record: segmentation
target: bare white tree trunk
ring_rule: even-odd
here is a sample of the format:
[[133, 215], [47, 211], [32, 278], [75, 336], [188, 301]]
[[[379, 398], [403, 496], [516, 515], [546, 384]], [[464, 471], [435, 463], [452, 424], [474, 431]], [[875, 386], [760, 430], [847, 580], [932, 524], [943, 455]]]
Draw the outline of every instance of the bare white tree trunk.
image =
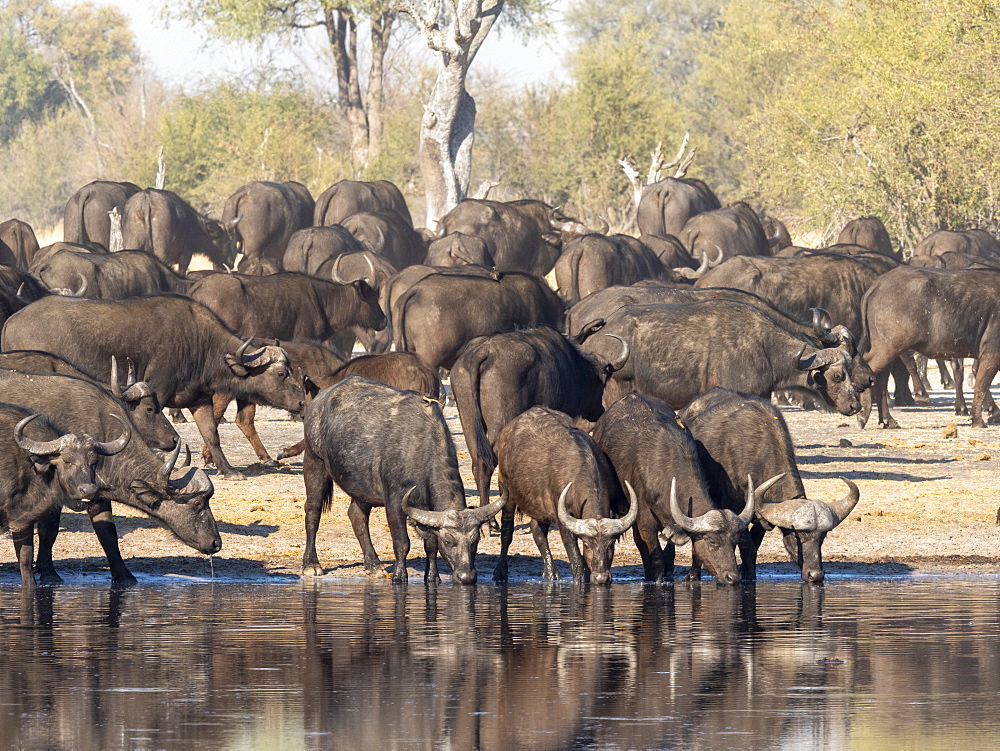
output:
[[476, 111], [475, 102], [466, 89], [467, 74], [476, 54], [502, 11], [504, 0], [424, 0], [420, 4], [414, 0], [399, 0], [397, 8], [412, 18], [423, 35], [429, 48], [439, 53], [440, 67], [422, 119], [420, 140], [421, 170], [425, 185], [427, 212], [425, 227], [435, 228], [439, 219], [467, 195], [470, 183]]

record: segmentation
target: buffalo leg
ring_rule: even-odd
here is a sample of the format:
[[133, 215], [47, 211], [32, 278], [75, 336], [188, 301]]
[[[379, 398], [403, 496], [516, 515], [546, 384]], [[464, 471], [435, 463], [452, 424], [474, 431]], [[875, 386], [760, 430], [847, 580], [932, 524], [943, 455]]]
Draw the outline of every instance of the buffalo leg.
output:
[[760, 523], [755, 522], [740, 534], [738, 542], [741, 564], [741, 580], [745, 582], [754, 581], [756, 577], [756, 561], [758, 551], [766, 531]]
[[22, 586], [22, 592], [32, 591], [35, 587], [35, 582], [33, 570], [34, 548], [34, 524], [29, 524], [26, 528], [16, 529], [11, 529], [12, 538], [16, 556], [18, 560]]
[[280, 450], [277, 457], [278, 460], [294, 457], [302, 454], [305, 448], [305, 438], [304, 438], [292, 446]]
[[657, 583], [661, 583], [665, 577], [669, 580], [673, 578], [674, 568], [674, 548], [672, 543], [668, 543], [666, 553], [660, 546], [658, 537], [659, 529], [654, 519], [647, 513], [640, 513], [639, 519], [633, 528], [633, 538], [642, 560], [644, 569], [644, 580]]
[[348, 510], [348, 516], [363, 553], [363, 565], [368, 575], [375, 575], [387, 571], [378, 557], [371, 540], [369, 520], [372, 506], [352, 500]]
[[302, 570], [303, 576], [319, 576], [323, 573], [319, 563], [316, 548], [316, 537], [323, 509], [330, 506], [333, 489], [333, 482], [323, 462], [310, 451], [306, 450], [303, 465], [303, 476], [306, 494], [305, 507], [305, 527], [306, 539]]
[[1000, 356], [992, 353], [983, 353], [977, 361], [976, 376], [976, 384], [972, 406], [972, 425], [978, 427], [986, 427], [983, 418], [983, 408], [987, 394], [1000, 365]]
[[238, 475], [226, 458], [222, 451], [218, 430], [218, 424], [214, 416], [212, 403], [195, 407], [193, 414], [200, 433], [207, 446], [211, 458], [221, 475]]
[[590, 573], [581, 554], [576, 537], [569, 531], [560, 527], [560, 533], [566, 552], [573, 579], [575, 583], [584, 583], [590, 580]]
[[872, 388], [873, 395], [872, 398], [876, 403], [878, 409], [880, 426], [888, 429], [899, 428], [899, 424], [891, 415], [889, 411], [888, 396], [888, 379], [890, 374], [887, 367], [875, 375], [875, 382]]
[[[231, 400], [230, 396], [219, 393], [214, 393], [212, 399], [212, 412], [214, 421], [216, 426], [222, 423], [225, 412]], [[213, 462], [210, 446], [207, 442], [203, 442], [202, 453], [203, 464], [207, 466]]]
[[692, 544], [692, 564], [685, 578], [685, 581], [700, 581], [702, 577], [702, 562]]
[[532, 520], [530, 521], [530, 529], [543, 561], [543, 578], [547, 580], [558, 580], [559, 576], [555, 566], [553, 558], [548, 542], [549, 525]]
[[94, 501], [87, 505], [87, 512], [95, 532], [107, 559], [113, 581], [117, 585], [128, 585], [135, 584], [137, 580], [126, 566], [120, 552], [117, 529], [113, 519], [110, 501]]
[[513, 503], [509, 502], [501, 509], [500, 528], [500, 549], [499, 558], [493, 573], [493, 579], [497, 582], [506, 582], [508, 578], [508, 550], [513, 538], [515, 510]]
[[941, 384], [941, 389], [948, 389], [953, 388], [954, 384], [953, 378], [948, 369], [946, 361], [943, 359], [936, 359], [936, 363], [938, 367]]
[[264, 446], [260, 437], [256, 430], [254, 421], [256, 412], [256, 405], [248, 401], [237, 399], [237, 412], [235, 422], [245, 436], [260, 460], [267, 465], [276, 466], [277, 462], [273, 460]]
[[969, 413], [964, 395], [964, 362], [959, 359], [953, 361], [954, 373], [954, 384], [956, 393], [955, 402], [955, 415], [969, 415]]
[[426, 565], [425, 570], [425, 583], [440, 583], [440, 577], [437, 564], [439, 545], [437, 535], [431, 534], [424, 538], [424, 545]]
[[[407, 557], [410, 549], [410, 541], [407, 531], [407, 518], [400, 504], [385, 504], [386, 516], [392, 540], [395, 562], [392, 578], [393, 583], [400, 584], [405, 584], [408, 579], [406, 564]], [[368, 517], [365, 518], [367, 528]]]
[[912, 406], [916, 403], [909, 387], [910, 374], [901, 359], [903, 354], [894, 358], [890, 365], [890, 372], [894, 381], [894, 401], [897, 406]]
[[187, 420], [183, 413], [182, 409], [172, 408], [168, 410], [168, 413], [172, 423], [177, 424], [186, 423]]
[[36, 566], [36, 570], [39, 575], [40, 581], [44, 583], [58, 583], [63, 581], [56, 571], [53, 561], [53, 549], [59, 530], [61, 512], [59, 508], [46, 513], [36, 521], [38, 533], [38, 546]]
[[[931, 401], [914, 359], [913, 351], [901, 353], [898, 359], [904, 367], [913, 385], [911, 403], [927, 406], [931, 406]], [[896, 398], [896, 404], [901, 405], [899, 390], [897, 387]]]

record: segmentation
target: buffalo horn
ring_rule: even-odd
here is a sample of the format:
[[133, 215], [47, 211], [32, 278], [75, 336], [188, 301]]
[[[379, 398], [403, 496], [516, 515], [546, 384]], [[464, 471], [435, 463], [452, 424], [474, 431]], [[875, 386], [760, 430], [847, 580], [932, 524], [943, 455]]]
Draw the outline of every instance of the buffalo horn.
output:
[[724, 260], [724, 251], [718, 244], [712, 243], [718, 251], [718, 257], [713, 261], [709, 261], [709, 267], [712, 268], [716, 267], [721, 264]]
[[846, 478], [840, 478], [848, 487], [848, 493], [842, 498], [829, 503], [828, 505], [836, 516], [838, 520], [838, 524], [844, 521], [853, 510], [859, 501], [860, 497], [860, 493], [856, 484]]
[[676, 487], [676, 476], [671, 481], [670, 506], [670, 510], [676, 525], [686, 532], [691, 533], [707, 533], [713, 531], [713, 526], [707, 518], [708, 514], [704, 514], [698, 517], [693, 518], [686, 515], [681, 511], [677, 498]]
[[88, 288], [88, 283], [86, 279], [81, 273], [77, 273], [78, 279], [79, 277], [81, 283], [79, 288], [75, 291], [71, 293], [72, 296], [81, 297], [85, 294]]
[[607, 235], [610, 229], [610, 225], [604, 217], [599, 215], [598, 217], [601, 223], [602, 227], [598, 231], [600, 234]]
[[188, 444], [184, 443], [185, 453], [185, 460], [180, 464], [181, 468], [185, 468], [191, 466], [191, 452]]
[[819, 349], [813, 354], [807, 358], [802, 358], [809, 343], [804, 343], [796, 356], [796, 365], [799, 370], [805, 371], [817, 369], [830, 364], [835, 356], [830, 348]]
[[190, 479], [186, 485], [181, 487], [174, 486], [174, 490], [187, 494], [202, 494], [212, 489], [212, 484], [206, 473], [200, 468], [196, 468], [192, 474]]
[[365, 254], [364, 257], [368, 266], [371, 277], [371, 286], [376, 287], [378, 283], [377, 274], [373, 262], [368, 254]]
[[740, 519], [747, 525], [752, 521], [756, 505], [756, 498], [763, 495], [768, 489], [785, 476], [785, 473], [780, 473], [763, 483], [760, 487], [755, 489], [752, 478], [748, 473], [747, 477], [748, 481], [745, 507], [739, 515]]
[[95, 447], [97, 452], [105, 456], [112, 456], [122, 451], [126, 446], [131, 438], [132, 432], [130, 427], [125, 419], [113, 413], [109, 413], [109, 416], [121, 423], [124, 431], [120, 437], [114, 441], [110, 442], [98, 442]]
[[25, 289], [25, 283], [22, 282], [19, 286], [17, 290], [16, 295], [18, 298], [22, 297]]
[[340, 283], [343, 283], [343, 281], [339, 274], [338, 270], [340, 262], [344, 255], [342, 254], [336, 257], [331, 268], [330, 275], [332, 281]]
[[831, 334], [836, 341], [838, 346], [842, 348], [850, 354], [853, 355], [855, 351], [855, 343], [853, 334], [844, 325], [838, 325], [832, 329]]
[[615, 371], [620, 370], [626, 363], [630, 355], [630, 348], [626, 340], [621, 336], [614, 334], [602, 334], [605, 336], [618, 340], [622, 346], [622, 353], [620, 358], [615, 361], [609, 361], [610, 367]]
[[684, 267], [676, 269], [677, 273], [686, 278], [693, 279], [697, 279], [705, 274], [709, 267], [709, 263], [707, 254], [703, 252], [700, 266], [695, 270]]
[[629, 509], [625, 516], [617, 520], [613, 520], [613, 524], [610, 528], [611, 534], [620, 535], [632, 527], [637, 518], [638, 512], [638, 500], [635, 492], [629, 481], [623, 481], [629, 495], [630, 503]]
[[424, 509], [414, 508], [409, 505], [409, 497], [417, 487], [414, 484], [404, 495], [401, 504], [403, 510], [406, 515], [416, 523], [426, 527], [439, 528], [443, 526], [445, 519], [445, 512], [441, 512]]
[[596, 530], [592, 526], [587, 524], [581, 520], [574, 517], [569, 513], [566, 507], [566, 497], [573, 482], [569, 482], [563, 489], [557, 501], [557, 516], [560, 526], [572, 534], [577, 537], [593, 537]]
[[111, 357], [111, 375], [110, 384], [112, 393], [119, 397], [123, 390], [122, 390], [119, 383], [118, 376], [117, 362], [116, 358], [113, 354]]
[[240, 346], [236, 353], [236, 357], [243, 366], [250, 367], [256, 367], [266, 365], [270, 361], [270, 357], [264, 357], [268, 355], [266, 347], [251, 355], [247, 355], [246, 352], [252, 341], [251, 337]]
[[27, 424], [41, 415], [36, 413], [28, 416], [19, 421], [15, 427], [15, 437], [16, 441], [21, 448], [33, 455], [46, 455], [55, 454], [59, 452], [61, 445], [61, 439], [44, 442], [35, 441], [24, 436], [23, 431]]
[[819, 339], [824, 339], [830, 331], [832, 327], [829, 313], [825, 309], [817, 307], [810, 308], [813, 314], [812, 323], [812, 327], [815, 334]]
[[467, 514], [478, 524], [482, 524], [492, 519], [503, 508], [508, 498], [505, 496], [485, 506], [469, 510]]
[[126, 381], [126, 389], [136, 384], [136, 371], [134, 361], [129, 357], [126, 358], [128, 366]]
[[179, 440], [174, 450], [168, 457], [158, 472], [159, 477], [166, 482], [169, 482], [171, 474], [175, 466], [181, 450], [181, 443]]
[[242, 217], [242, 215], [238, 215], [228, 223], [229, 228], [230, 227], [234, 227], [241, 221]]

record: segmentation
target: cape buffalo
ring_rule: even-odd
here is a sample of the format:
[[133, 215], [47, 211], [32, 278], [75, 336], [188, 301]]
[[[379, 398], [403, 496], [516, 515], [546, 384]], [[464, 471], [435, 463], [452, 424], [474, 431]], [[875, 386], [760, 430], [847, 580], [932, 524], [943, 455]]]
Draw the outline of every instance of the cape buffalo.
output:
[[205, 254], [217, 269], [233, 265], [236, 255], [236, 249], [232, 239], [220, 223], [198, 213], [183, 199], [172, 191], [151, 189], [146, 189], [131, 196], [126, 203], [123, 212], [123, 240], [127, 249], [143, 250], [152, 253], [170, 267], [176, 264], [181, 275], [186, 272], [193, 254]]
[[628, 487], [630, 501], [623, 519], [612, 518], [612, 510], [624, 510], [624, 502], [616, 474], [605, 454], [588, 434], [574, 427], [568, 415], [542, 407], [533, 407], [506, 424], [497, 441], [500, 494], [505, 503], [501, 516], [501, 546], [499, 560], [494, 572], [494, 581], [507, 581], [507, 553], [513, 537], [515, 512], [529, 516], [532, 534], [543, 560], [543, 579], [559, 579], [547, 540], [550, 527], [557, 524], [566, 551], [574, 582], [580, 583], [609, 584], [616, 540], [635, 523], [639, 504], [634, 491]]
[[90, 183], [78, 190], [67, 202], [64, 212], [64, 241], [83, 244], [91, 242], [97, 243], [106, 248], [110, 248], [110, 238], [111, 224], [109, 213], [116, 208], [123, 213], [127, 200], [142, 189], [130, 182], [98, 181]]
[[14, 257], [14, 264], [25, 271], [29, 268], [35, 255], [39, 249], [39, 245], [32, 227], [27, 223], [17, 219], [11, 219], [0, 223], [0, 244], [4, 244], [11, 250]]
[[[0, 529], [11, 533], [20, 571], [23, 590], [31, 590], [36, 586], [33, 573], [34, 553], [34, 528], [38, 520], [54, 511], [58, 513], [64, 503], [80, 509], [83, 503], [90, 503], [97, 496], [98, 487], [95, 468], [101, 456], [112, 456], [122, 451], [131, 439], [131, 429], [126, 420], [121, 420], [122, 434], [114, 441], [102, 442], [84, 434], [62, 433], [38, 413], [20, 405], [0, 404]], [[25, 429], [32, 423], [33, 438], [25, 435]]]
[[726, 208], [718, 208], [692, 216], [677, 235], [692, 257], [700, 261], [706, 257], [714, 258], [719, 252], [725, 260], [737, 256], [771, 256], [771, 244], [755, 212], [746, 203], [738, 202]]
[[401, 192], [393, 183], [383, 180], [370, 182], [342, 180], [327, 188], [316, 201], [312, 224], [316, 226], [327, 226], [337, 224], [342, 224], [343, 220], [357, 213], [390, 210], [399, 215], [412, 229], [413, 225], [411, 216]]
[[267, 258], [280, 265], [291, 236], [295, 231], [311, 226], [314, 208], [314, 203], [306, 187], [299, 183], [280, 183], [256, 181], [245, 184], [236, 190], [226, 201], [222, 217], [222, 225], [228, 229], [235, 243], [237, 251], [242, 252], [244, 257], [240, 263], [240, 271], [246, 273], [246, 265], [257, 259]]
[[147, 382], [164, 407], [191, 408], [202, 436], [210, 448], [213, 460], [222, 474], [234, 473], [219, 444], [218, 428], [213, 416], [213, 394], [225, 393], [299, 414], [305, 405], [301, 381], [293, 377], [286, 352], [272, 345], [248, 354], [249, 342], [242, 343], [210, 309], [193, 300], [175, 295], [156, 295], [120, 301], [100, 301], [52, 296], [33, 304], [11, 317], [5, 324], [0, 342], [4, 350], [38, 347], [60, 355], [78, 365], [89, 376], [107, 382], [111, 356], [130, 357], [141, 369], [139, 378]]
[[881, 219], [875, 216], [866, 216], [849, 221], [837, 236], [837, 244], [844, 244], [859, 245], [892, 256], [902, 262], [902, 254], [894, 249], [885, 226]]
[[644, 188], [637, 210], [637, 224], [641, 234], [664, 236], [668, 235], [679, 236], [687, 221], [695, 215], [722, 207], [719, 200], [703, 181], [697, 179], [668, 177]]
[[[804, 391], [820, 396], [827, 405], [848, 416], [861, 410], [859, 394], [871, 384], [865, 379], [857, 379], [858, 358], [851, 338], [843, 338], [838, 346], [816, 347], [810, 338], [787, 330], [759, 307], [727, 299], [680, 305], [649, 305], [628, 307], [586, 328], [591, 331], [617, 335], [629, 344], [631, 355], [623, 368], [615, 372], [605, 391], [605, 405], [612, 403], [616, 394], [635, 391], [657, 397], [679, 410], [715, 384], [760, 397], [770, 397], [774, 390]], [[608, 337], [588, 337], [582, 347], [590, 353], [606, 353], [611, 345]]]
[[[634, 539], [641, 556], [646, 580], [656, 582], [673, 578], [675, 545], [692, 541], [692, 566], [688, 574], [688, 580], [699, 579], [702, 565], [721, 583], [735, 584], [741, 581], [734, 553], [738, 538], [752, 520], [756, 493], [751, 486], [743, 509], [738, 513], [719, 507], [711, 497], [693, 438], [666, 403], [648, 396], [628, 394], [611, 406], [597, 422], [593, 434], [597, 445], [607, 454], [620, 480], [632, 486], [639, 500], [639, 509], [633, 532]], [[660, 546], [658, 536], [665, 529], [669, 538], [665, 552]]]
[[678, 415], [694, 437], [712, 497], [731, 510], [740, 511], [749, 488], [747, 478], [779, 478], [768, 487], [761, 486], [756, 495], [756, 522], [739, 538], [742, 580], [755, 580], [757, 551], [766, 531], [776, 527], [780, 529], [786, 550], [800, 570], [803, 581], [816, 583], [823, 580], [822, 545], [827, 533], [847, 518], [859, 500], [858, 486], [845, 478], [849, 493], [838, 501], [826, 502], [807, 498], [797, 467], [792, 440], [780, 411], [768, 401], [720, 388], [713, 388], [694, 401]]
[[592, 423], [603, 413], [602, 399], [605, 384], [614, 371], [624, 365], [630, 353], [619, 337], [614, 357], [588, 355], [550, 326], [538, 326], [533, 328], [471, 339], [455, 362], [451, 375], [451, 383], [482, 504], [488, 503], [492, 474], [497, 465], [497, 458], [493, 448], [502, 429], [518, 415], [534, 406], [545, 406]]
[[106, 254], [79, 253], [63, 250], [47, 257], [33, 268], [34, 275], [51, 290], [72, 290], [74, 296], [108, 300], [114, 300], [161, 292], [185, 293], [191, 285], [190, 281], [181, 277], [153, 254], [138, 250], [129, 250]]
[[456, 232], [432, 241], [428, 246], [424, 265], [442, 267], [471, 265], [480, 266], [488, 269], [492, 268], [495, 264], [486, 242], [481, 238]]
[[934, 256], [948, 252], [958, 252], [983, 257], [994, 263], [1000, 256], [1000, 242], [984, 229], [972, 229], [964, 231], [938, 230], [932, 233], [918, 243], [913, 252], [913, 257]]
[[555, 274], [559, 296], [568, 305], [572, 305], [593, 292], [614, 285], [627, 285], [641, 280], [669, 278], [670, 273], [657, 256], [638, 240], [622, 235], [608, 236], [596, 234], [587, 234], [565, 242], [563, 251], [555, 265]]
[[[121, 452], [103, 459], [97, 474], [98, 494], [86, 507], [99, 540], [109, 558], [112, 577], [118, 584], [136, 581], [117, 552], [117, 534], [111, 515], [110, 501], [125, 503], [162, 522], [184, 543], [206, 554], [213, 554], [221, 548], [222, 543], [208, 502], [215, 490], [202, 469], [186, 469], [182, 478], [173, 478], [172, 473], [181, 448], [180, 442], [165, 463], [161, 461], [142, 440], [131, 440]], [[56, 374], [31, 374], [0, 370], [0, 391], [8, 401], [44, 412], [58, 433], [86, 434], [98, 440], [112, 441], [121, 435], [123, 421], [136, 431], [125, 406], [99, 386], [85, 380]], [[59, 580], [50, 557], [47, 561], [42, 554], [46, 548], [51, 552], [51, 541], [40, 540], [38, 571], [44, 580]]]
[[401, 269], [423, 263], [427, 252], [422, 239], [405, 220], [393, 211], [384, 210], [369, 212], [359, 212], [343, 220], [340, 224], [354, 236], [365, 249], [382, 256], [397, 269]]
[[397, 351], [415, 351], [430, 367], [450, 369], [463, 346], [473, 338], [540, 324], [557, 327], [562, 318], [562, 305], [555, 293], [539, 278], [529, 274], [511, 272], [498, 275], [497, 279], [457, 275], [434, 274], [423, 279], [408, 290], [398, 301], [393, 311], [393, 342]]
[[467, 509], [454, 444], [438, 404], [412, 392], [400, 391], [356, 374], [319, 394], [308, 406], [304, 417], [306, 446], [303, 469], [306, 492], [306, 547], [303, 559], [303, 575], [321, 575], [316, 549], [316, 535], [321, 513], [331, 507], [334, 481], [351, 499], [348, 515], [364, 554], [364, 569], [372, 575], [382, 568], [370, 538], [369, 517], [372, 507], [384, 506], [393, 542], [395, 565], [391, 580], [400, 584], [407, 580], [406, 559], [410, 545], [406, 525], [408, 516], [424, 539], [426, 558], [425, 582], [438, 581], [437, 560], [438, 549], [451, 566], [454, 580], [462, 584], [476, 583], [475, 558], [482, 524], [496, 515], [503, 504], [502, 500], [477, 509]]

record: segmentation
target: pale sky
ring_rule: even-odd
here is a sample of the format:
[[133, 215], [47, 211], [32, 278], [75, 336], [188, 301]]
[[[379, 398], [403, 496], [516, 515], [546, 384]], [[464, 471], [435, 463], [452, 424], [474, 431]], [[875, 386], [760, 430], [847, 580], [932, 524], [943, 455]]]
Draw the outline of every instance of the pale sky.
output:
[[[207, 77], [236, 76], [270, 59], [276, 66], [299, 69], [311, 61], [315, 71], [324, 73], [328, 69], [316, 59], [328, 49], [324, 32], [318, 29], [314, 41], [304, 43], [293, 50], [272, 48], [262, 52], [252, 45], [234, 45], [211, 41], [196, 27], [174, 21], [167, 27], [160, 18], [161, 3], [150, 0], [95, 0], [99, 4], [116, 6], [130, 18], [137, 43], [149, 66], [168, 82], [193, 85]], [[511, 83], [529, 84], [565, 80], [566, 75], [558, 45], [558, 33], [547, 40], [534, 40], [526, 47], [509, 33], [501, 37], [493, 30], [477, 56], [473, 69], [481, 71], [488, 69], [503, 70]], [[422, 39], [413, 38], [414, 54], [426, 54]], [[558, 23], [564, 1], [559, 0], [551, 17]], [[57, 0], [62, 4], [71, 5], [75, 0]]]

